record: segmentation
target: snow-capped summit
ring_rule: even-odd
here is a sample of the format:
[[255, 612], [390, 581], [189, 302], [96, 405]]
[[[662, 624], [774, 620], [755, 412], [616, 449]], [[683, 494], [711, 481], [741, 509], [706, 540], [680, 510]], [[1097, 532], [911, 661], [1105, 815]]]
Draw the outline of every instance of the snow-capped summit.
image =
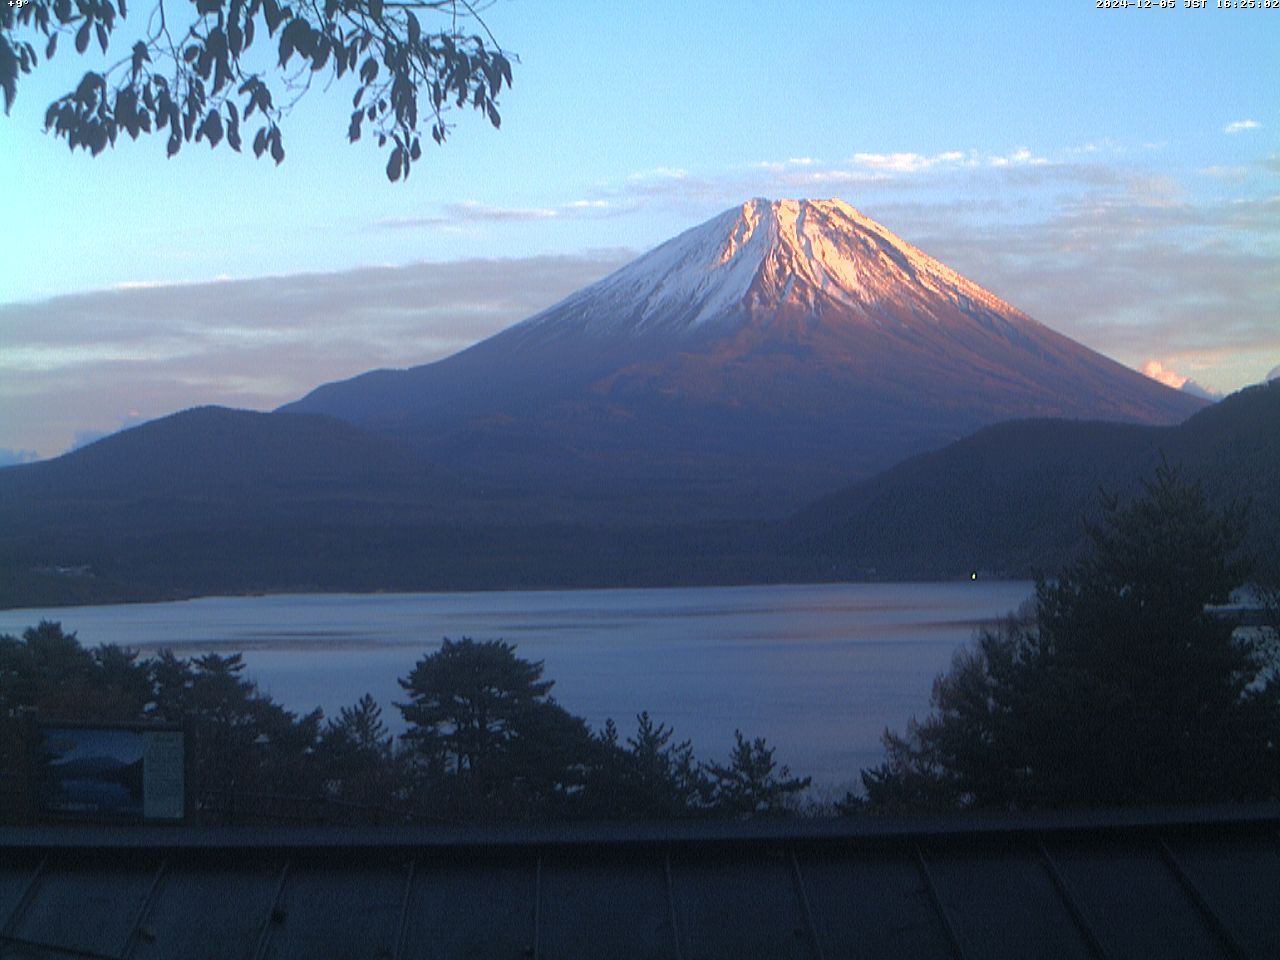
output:
[[522, 323], [527, 330], [577, 317], [584, 332], [598, 334], [687, 334], [725, 328], [732, 320], [787, 304], [804, 307], [819, 316], [835, 306], [852, 312], [860, 320], [874, 323], [885, 305], [917, 309], [920, 319], [939, 321], [937, 299], [947, 308], [971, 309], [977, 304], [993, 311], [1017, 313], [1012, 307], [910, 244], [842, 200], [770, 200], [757, 197], [671, 239], [626, 266]]
[[409, 441], [428, 457], [553, 499], [571, 514], [593, 507], [610, 517], [622, 509], [675, 512], [687, 517], [774, 514], [919, 452], [944, 445], [990, 423], [1013, 418], [1060, 417], [1176, 424], [1205, 402], [1170, 389], [1051, 330], [921, 251], [843, 201], [755, 199], [696, 226], [535, 316], [442, 361], [401, 371], [378, 371], [318, 388], [288, 409], [331, 414]]

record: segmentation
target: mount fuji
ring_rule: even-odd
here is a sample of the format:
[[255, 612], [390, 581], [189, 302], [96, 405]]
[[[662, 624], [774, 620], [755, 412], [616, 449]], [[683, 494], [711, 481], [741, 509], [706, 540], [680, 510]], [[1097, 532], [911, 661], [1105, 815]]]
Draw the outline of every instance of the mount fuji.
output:
[[405, 443], [430, 462], [538, 503], [545, 519], [643, 519], [656, 522], [780, 517], [819, 495], [1002, 420], [1044, 416], [1173, 425], [1204, 406], [1204, 401], [1164, 386], [1044, 326], [841, 201], [755, 199], [689, 230], [542, 312], [444, 360], [403, 370], [379, 370], [320, 387], [281, 411], [327, 414]]

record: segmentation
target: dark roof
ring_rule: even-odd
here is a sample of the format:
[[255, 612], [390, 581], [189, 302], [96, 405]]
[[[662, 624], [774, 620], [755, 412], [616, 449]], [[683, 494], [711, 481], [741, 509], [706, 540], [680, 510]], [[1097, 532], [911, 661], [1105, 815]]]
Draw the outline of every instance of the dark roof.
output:
[[32, 827], [0, 830], [0, 952], [2, 958], [200, 958], [380, 960], [395, 958], [819, 958], [1280, 957], [1280, 806], [814, 821], [365, 829]]

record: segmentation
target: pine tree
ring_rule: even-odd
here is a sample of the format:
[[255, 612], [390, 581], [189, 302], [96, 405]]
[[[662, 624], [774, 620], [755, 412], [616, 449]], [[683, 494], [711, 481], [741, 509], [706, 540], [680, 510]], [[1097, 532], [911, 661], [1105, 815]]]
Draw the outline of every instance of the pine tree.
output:
[[879, 806], [998, 805], [1031, 806], [1192, 802], [1273, 798], [1277, 795], [1277, 748], [1280, 743], [1280, 680], [1275, 676], [1273, 640], [1266, 631], [1236, 632], [1234, 623], [1214, 612], [1246, 579], [1250, 565], [1238, 552], [1245, 530], [1242, 509], [1210, 507], [1200, 486], [1183, 482], [1177, 471], [1163, 464], [1138, 498], [1126, 506], [1106, 499], [1103, 521], [1090, 531], [1092, 551], [1055, 580], [1038, 583], [1034, 617], [982, 635], [934, 685], [934, 715], [909, 727], [905, 737], [886, 733], [887, 762], [862, 774], [870, 802]]

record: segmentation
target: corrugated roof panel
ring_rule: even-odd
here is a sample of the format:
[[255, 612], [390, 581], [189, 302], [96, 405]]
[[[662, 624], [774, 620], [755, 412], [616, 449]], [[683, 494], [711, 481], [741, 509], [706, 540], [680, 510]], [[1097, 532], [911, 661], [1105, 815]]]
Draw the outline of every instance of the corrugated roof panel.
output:
[[1155, 842], [1149, 839], [1138, 842], [1110, 841], [1075, 842], [1067, 845], [1046, 842], [1046, 847], [1088, 924], [1109, 955], [1120, 957], [1158, 957], [1162, 960], [1205, 960], [1230, 956], [1158, 852]]
[[503, 859], [469, 858], [466, 863], [418, 861], [408, 903], [403, 960], [477, 960], [481, 958], [510, 958], [516, 960], [533, 956], [534, 926], [535, 858], [509, 855]]
[[139, 919], [147, 897], [154, 887], [159, 863], [146, 858], [142, 864], [135, 862], [129, 865], [87, 863], [83, 865], [52, 864], [44, 871], [30, 900], [13, 926], [12, 933], [23, 940], [92, 953], [118, 954], [127, 946], [130, 935]]
[[924, 855], [940, 899], [966, 957], [1052, 960], [1090, 960], [1089, 946], [1039, 857], [1030, 850], [988, 845], [987, 849], [964, 849], [924, 850]]
[[910, 853], [852, 852], [836, 848], [828, 852], [802, 851], [797, 857], [816, 926], [827, 957], [855, 960], [952, 960], [953, 952], [924, 880]]
[[959, 815], [948, 819], [579, 825], [303, 830], [283, 829], [36, 827], [0, 832], [0, 958], [12, 960], [295, 958], [383, 960], [632, 958], [808, 958], [839, 960], [1080, 956], [1082, 944], [1100, 944], [1099, 957], [1280, 957], [1280, 807]]
[[0, 930], [5, 928], [35, 878], [38, 867], [38, 860], [27, 862], [11, 862], [0, 865]]
[[269, 920], [278, 884], [282, 864], [247, 863], [230, 868], [199, 864], [172, 868], [166, 872], [137, 937], [131, 960], [254, 960], [260, 935]]
[[681, 956], [703, 960], [747, 960], [751, 958], [812, 960], [813, 946], [784, 847], [756, 852], [755, 857], [698, 856], [696, 860], [672, 855], [672, 875], [677, 922], [681, 943]]
[[580, 857], [552, 859], [544, 862], [541, 882], [539, 955], [546, 958], [609, 958], [613, 960], [657, 960], [677, 957], [665, 871], [659, 858], [653, 857], [623, 861], [613, 859], [585, 861]]
[[1174, 838], [1168, 841], [1171, 851], [1212, 910], [1248, 954], [1255, 958], [1280, 958], [1280, 837], [1261, 833], [1249, 838], [1229, 839]]
[[75, 950], [63, 950], [48, 948], [41, 946], [23, 946], [16, 943], [0, 950], [0, 959], [5, 960], [118, 960], [117, 955], [113, 954], [102, 955], [94, 954], [88, 954]]
[[381, 867], [356, 864], [325, 866], [291, 865], [275, 917], [269, 924], [269, 939], [264, 957], [271, 960], [389, 960], [395, 956], [409, 873], [408, 862]]

